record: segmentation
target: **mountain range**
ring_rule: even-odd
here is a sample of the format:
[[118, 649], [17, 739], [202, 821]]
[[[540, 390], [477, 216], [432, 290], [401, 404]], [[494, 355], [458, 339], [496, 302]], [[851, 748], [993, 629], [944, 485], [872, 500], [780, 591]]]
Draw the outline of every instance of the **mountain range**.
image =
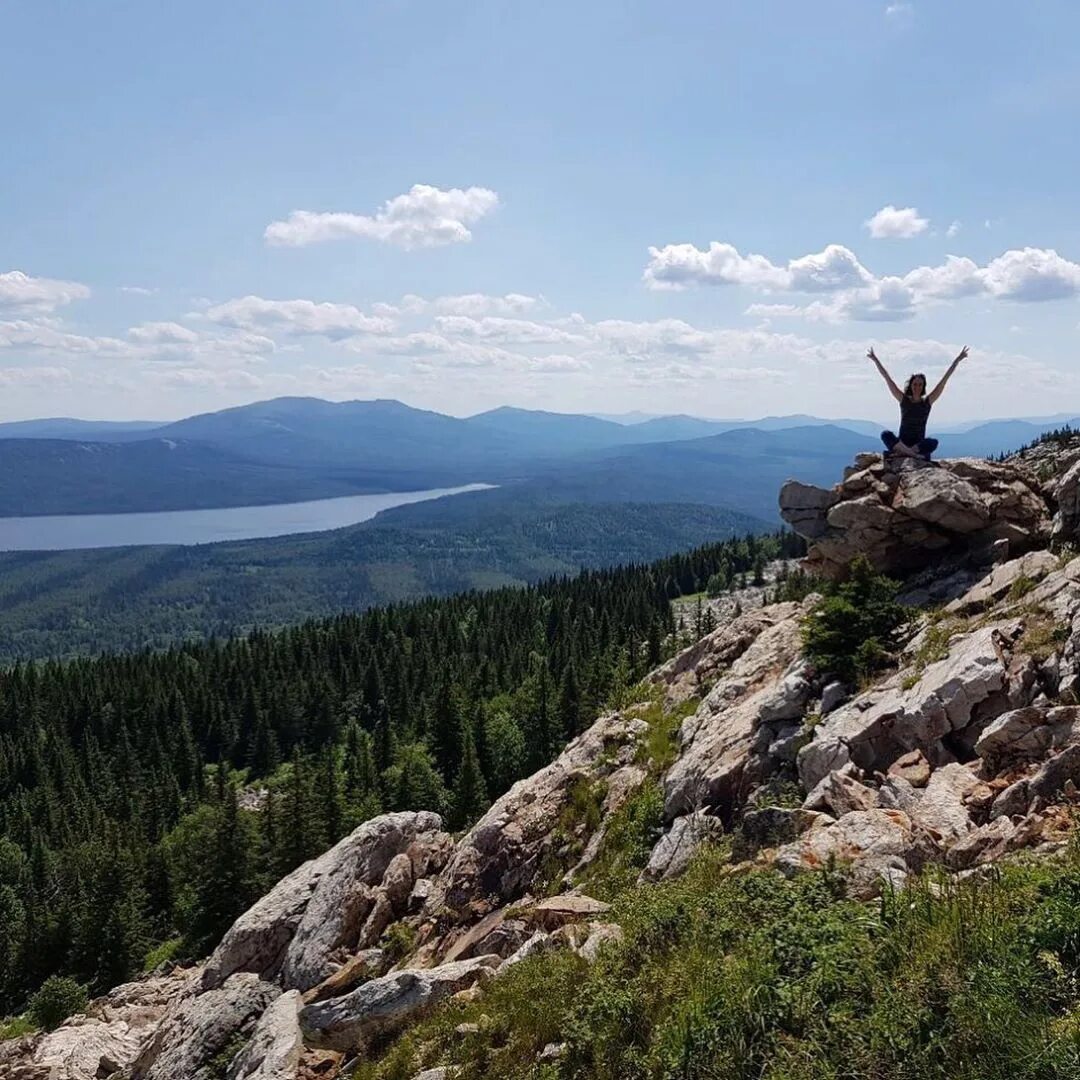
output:
[[[504, 407], [461, 419], [390, 400], [331, 402], [315, 398], [280, 398], [159, 424], [150, 421], [110, 422], [58, 418], [0, 424], [0, 516], [186, 509], [285, 502], [358, 493], [425, 489], [478, 481], [500, 484], [530, 482], [580, 501], [683, 501], [726, 506], [772, 520], [776, 513], [763, 494], [791, 475], [817, 481], [822, 465], [834, 469], [855, 450], [875, 447], [878, 424], [856, 419], [833, 421], [805, 415], [763, 417], [757, 420], [710, 420], [684, 415], [637, 418], [632, 421]], [[1013, 449], [1074, 417], [989, 421], [942, 437], [942, 453], [950, 456], [995, 454]]]

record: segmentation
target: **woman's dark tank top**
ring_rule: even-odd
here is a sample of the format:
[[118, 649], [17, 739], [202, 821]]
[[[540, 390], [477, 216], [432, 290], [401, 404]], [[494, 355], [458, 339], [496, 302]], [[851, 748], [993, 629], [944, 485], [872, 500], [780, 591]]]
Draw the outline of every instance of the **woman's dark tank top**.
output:
[[906, 395], [900, 400], [901, 420], [899, 438], [905, 445], [912, 446], [925, 438], [927, 423], [931, 408], [929, 397], [925, 396], [917, 402]]

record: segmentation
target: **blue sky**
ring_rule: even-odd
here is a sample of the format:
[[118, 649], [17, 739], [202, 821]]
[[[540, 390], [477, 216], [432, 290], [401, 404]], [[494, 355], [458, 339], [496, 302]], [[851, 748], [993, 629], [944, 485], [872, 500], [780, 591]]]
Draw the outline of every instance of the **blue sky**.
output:
[[319, 2], [7, 2], [0, 6], [3, 167], [0, 171], [0, 419], [53, 415], [166, 418], [282, 394], [386, 398], [463, 415], [502, 403], [574, 411], [673, 411], [719, 416], [801, 411], [889, 418], [893, 407], [862, 354], [872, 341], [899, 376], [917, 367], [935, 375], [964, 342], [973, 353], [938, 408], [942, 420], [1080, 410], [1080, 217], [1077, 212], [1080, 8], [1061, 0], [1032, 5], [968, 0], [697, 3]]

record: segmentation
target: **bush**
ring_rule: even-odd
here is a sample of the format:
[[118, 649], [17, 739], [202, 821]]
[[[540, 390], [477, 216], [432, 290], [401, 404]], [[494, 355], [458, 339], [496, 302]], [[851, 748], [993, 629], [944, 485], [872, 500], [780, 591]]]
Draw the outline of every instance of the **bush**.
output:
[[27, 1015], [35, 1025], [47, 1031], [52, 1031], [73, 1014], [84, 1011], [88, 1003], [87, 990], [85, 986], [66, 976], [50, 976], [30, 999]]
[[830, 587], [829, 593], [806, 618], [803, 628], [804, 656], [823, 674], [832, 674], [849, 682], [864, 678], [886, 665], [895, 646], [897, 633], [907, 620], [908, 612], [896, 602], [898, 583], [887, 577], [876, 574], [867, 560], [861, 556], [852, 562], [848, 581]]

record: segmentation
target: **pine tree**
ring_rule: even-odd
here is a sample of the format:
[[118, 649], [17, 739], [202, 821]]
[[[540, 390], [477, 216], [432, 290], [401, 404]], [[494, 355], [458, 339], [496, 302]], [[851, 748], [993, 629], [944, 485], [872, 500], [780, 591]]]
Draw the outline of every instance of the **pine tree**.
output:
[[483, 775], [473, 736], [471, 725], [467, 725], [463, 735], [463, 747], [461, 764], [454, 787], [453, 802], [453, 823], [456, 828], [462, 828], [482, 815], [489, 804], [487, 784]]

